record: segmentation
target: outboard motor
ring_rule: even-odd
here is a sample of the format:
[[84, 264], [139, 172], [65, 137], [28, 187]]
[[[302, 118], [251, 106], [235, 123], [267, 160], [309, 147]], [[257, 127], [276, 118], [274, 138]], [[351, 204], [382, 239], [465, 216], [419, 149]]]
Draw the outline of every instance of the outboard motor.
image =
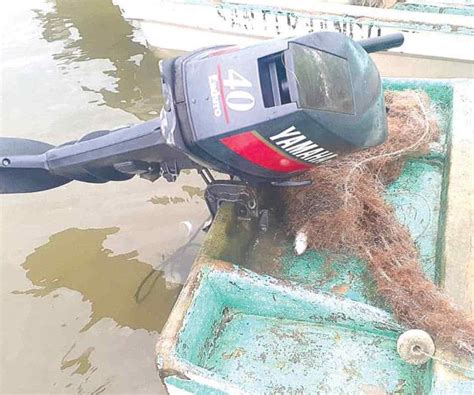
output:
[[[160, 177], [174, 182], [182, 169], [197, 169], [207, 183], [206, 200], [213, 215], [222, 201], [239, 202], [243, 216], [261, 216], [254, 187], [263, 183], [270, 183], [277, 186], [293, 186], [305, 184], [290, 179], [314, 166], [347, 154], [383, 143], [387, 135], [386, 115], [380, 75], [368, 53], [403, 45], [403, 35], [397, 34], [356, 42], [339, 33], [321, 32], [296, 38], [272, 40], [244, 48], [233, 46], [216, 47], [199, 50], [188, 55], [159, 62], [165, 101], [159, 119], [111, 131], [92, 132], [80, 139], [57, 147], [31, 140], [12, 138], [0, 138], [0, 193], [34, 192], [53, 188], [74, 180], [97, 183], [127, 180], [135, 175], [153, 181]], [[215, 180], [208, 169], [231, 175], [231, 180]]]

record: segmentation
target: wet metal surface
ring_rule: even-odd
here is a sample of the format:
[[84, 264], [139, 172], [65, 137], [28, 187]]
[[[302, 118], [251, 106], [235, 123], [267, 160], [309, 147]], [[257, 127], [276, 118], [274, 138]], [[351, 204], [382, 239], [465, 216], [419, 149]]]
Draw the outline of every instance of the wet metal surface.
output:
[[[72, 183], [54, 190], [34, 194], [0, 197], [1, 343], [0, 393], [162, 393], [154, 365], [154, 346], [194, 258], [201, 238], [177, 255], [172, 255], [208, 216], [202, 197], [203, 182], [194, 174], [184, 174], [175, 185], [160, 180], [152, 184], [139, 178], [128, 182], [99, 185]], [[1, 135], [36, 139], [55, 144], [76, 139], [93, 130], [113, 128], [156, 117], [162, 105], [157, 60], [144, 45], [138, 32], [121, 17], [119, 9], [109, 0], [38, 0], [2, 4]]]

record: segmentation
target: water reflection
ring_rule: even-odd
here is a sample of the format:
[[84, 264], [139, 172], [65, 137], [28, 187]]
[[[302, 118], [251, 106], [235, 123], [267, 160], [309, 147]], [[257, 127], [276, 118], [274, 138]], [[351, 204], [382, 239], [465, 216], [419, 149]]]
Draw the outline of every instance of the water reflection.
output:
[[[36, 288], [15, 292], [41, 297], [52, 294], [61, 287], [79, 292], [85, 301], [89, 302], [91, 307], [90, 321], [81, 329], [83, 333], [103, 318], [110, 317], [120, 326], [125, 326], [135, 329], [145, 329], [151, 331], [160, 331], [182, 286], [175, 284], [167, 284], [162, 272], [136, 258], [136, 251], [118, 255], [114, 255], [112, 251], [102, 246], [108, 236], [116, 233], [120, 230], [116, 227], [101, 229], [68, 229], [51, 236], [48, 242], [34, 251], [22, 265], [28, 278]], [[80, 251], [80, 253], [70, 253], [74, 251]]]
[[98, 85], [90, 81], [80, 81], [83, 90], [99, 93], [102, 97], [105, 105], [114, 108], [119, 108], [131, 113], [143, 120], [151, 119], [157, 116], [162, 105], [160, 78], [158, 67], [158, 58], [144, 45], [137, 41], [136, 34], [132, 26], [123, 19], [118, 6], [113, 5], [112, 0], [56, 0], [50, 11], [35, 11], [42, 28], [42, 37], [49, 42], [59, 41], [63, 43], [63, 49], [54, 56], [61, 66], [64, 73], [72, 72], [80, 62], [95, 61], [106, 61], [111, 63], [103, 73], [113, 79], [109, 87], [103, 88], [103, 78]]
[[203, 200], [204, 200], [204, 196], [205, 190], [202, 188], [194, 186], [188, 185], [183, 185], [181, 189], [188, 194], [190, 199], [193, 199], [194, 195], [195, 196]]
[[92, 373], [98, 369], [95, 366], [93, 369], [90, 359], [90, 354], [94, 351], [94, 347], [90, 347], [83, 351], [81, 355], [76, 358], [72, 358], [68, 359], [70, 353], [75, 347], [75, 343], [62, 359], [61, 364], [61, 371], [70, 368], [75, 368], [71, 374], [72, 375], [76, 374], [83, 375], [88, 373]]
[[162, 205], [174, 204], [183, 203], [187, 201], [187, 200], [181, 197], [164, 196], [160, 196], [156, 195], [156, 196], [151, 197], [148, 201], [153, 204]]
[[199, 205], [199, 200], [192, 199], [195, 197], [201, 200], [204, 200], [204, 189], [197, 187], [189, 185], [185, 185], [181, 187], [183, 192], [187, 193], [188, 198], [184, 198], [179, 196], [167, 196], [169, 195], [160, 196], [156, 195], [147, 200], [153, 204], [162, 205], [174, 204], [185, 203], [189, 203], [193, 202]]

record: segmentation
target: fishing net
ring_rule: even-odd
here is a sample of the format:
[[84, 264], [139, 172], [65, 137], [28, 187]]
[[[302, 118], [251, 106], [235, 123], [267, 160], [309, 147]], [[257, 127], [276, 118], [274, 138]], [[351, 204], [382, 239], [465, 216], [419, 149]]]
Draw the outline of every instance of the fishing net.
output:
[[379, 293], [390, 305], [396, 317], [409, 327], [424, 329], [438, 341], [474, 356], [474, 321], [455, 306], [441, 290], [426, 277], [419, 263], [419, 253], [408, 229], [397, 220], [393, 209], [383, 198], [385, 186], [397, 179], [408, 159], [428, 154], [431, 143], [439, 139], [439, 130], [434, 111], [426, 94], [414, 91], [386, 92], [385, 99], [388, 110], [389, 137], [385, 143], [377, 147], [324, 164], [303, 175], [302, 179], [312, 178], [313, 187], [286, 190], [284, 195], [289, 231], [294, 235], [301, 230], [307, 234], [308, 247], [319, 250], [356, 255], [366, 261]]

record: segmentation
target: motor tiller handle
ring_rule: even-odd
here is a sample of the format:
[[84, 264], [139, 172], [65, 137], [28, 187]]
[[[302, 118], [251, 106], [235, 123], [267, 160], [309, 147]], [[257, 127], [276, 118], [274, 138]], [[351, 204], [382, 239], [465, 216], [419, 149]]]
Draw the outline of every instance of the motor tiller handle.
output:
[[357, 41], [357, 43], [363, 47], [367, 53], [371, 53], [386, 50], [393, 48], [400, 47], [404, 42], [404, 37], [402, 33], [395, 33], [387, 35], [369, 39]]

